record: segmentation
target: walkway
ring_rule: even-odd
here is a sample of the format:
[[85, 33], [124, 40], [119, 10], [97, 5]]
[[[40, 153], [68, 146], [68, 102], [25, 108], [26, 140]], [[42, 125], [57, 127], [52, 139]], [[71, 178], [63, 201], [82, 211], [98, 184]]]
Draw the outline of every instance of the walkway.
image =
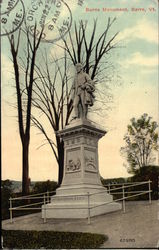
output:
[[85, 232], [98, 233], [108, 235], [109, 239], [102, 247], [103, 248], [156, 248], [159, 241], [159, 202], [154, 200], [150, 206], [147, 200], [135, 202], [126, 202], [126, 212], [125, 214], [121, 211], [116, 212], [92, 218], [91, 219], [91, 223], [89, 226], [87, 223], [87, 219], [74, 220], [70, 220], [48, 219], [46, 223], [44, 224], [41, 218], [41, 213], [18, 217], [13, 219], [12, 225], [9, 220], [5, 220], [2, 224], [2, 228], [8, 230], [47, 230], [64, 231], [81, 232]]

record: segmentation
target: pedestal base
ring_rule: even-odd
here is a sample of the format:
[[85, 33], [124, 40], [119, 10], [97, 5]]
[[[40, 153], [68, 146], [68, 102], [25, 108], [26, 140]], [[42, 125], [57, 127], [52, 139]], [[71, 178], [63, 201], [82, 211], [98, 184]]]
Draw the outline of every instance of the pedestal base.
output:
[[57, 189], [57, 194], [51, 198], [51, 203], [46, 205], [42, 207], [42, 217], [51, 218], [87, 218], [89, 212], [90, 217], [114, 211], [121, 209], [121, 205], [117, 203], [113, 202], [112, 195], [108, 195], [106, 188], [103, 187], [100, 178], [98, 162], [98, 142], [100, 138], [106, 134], [106, 131], [102, 129], [98, 126], [94, 124], [89, 120], [77, 119], [72, 123], [59, 132], [59, 137], [60, 135], [64, 142], [64, 175], [61, 187]]
[[[75, 204], [72, 206], [71, 207], [66, 204], [64, 204], [59, 207], [52, 203], [46, 205], [46, 214], [45, 218], [71, 219], [88, 218], [88, 208], [85, 206], [81, 204], [79, 208], [79, 206], [75, 206]], [[101, 205], [98, 207], [90, 209], [90, 217], [96, 216], [112, 212], [120, 210], [121, 208], [120, 204], [114, 202], [114, 203], [109, 204], [105, 204]], [[42, 218], [44, 218], [44, 209], [43, 207], [42, 214]]]
[[121, 209], [121, 204], [114, 202], [113, 201], [112, 195], [108, 194], [106, 189], [103, 187], [99, 185], [84, 185], [80, 184], [82, 185], [74, 185], [67, 187], [63, 187], [63, 186], [58, 189], [57, 190], [57, 195], [53, 196], [50, 203], [44, 206], [43, 204], [42, 209], [42, 218], [46, 217], [47, 218], [83, 218], [87, 218], [89, 212], [90, 217], [91, 217], [107, 213], [113, 212]]

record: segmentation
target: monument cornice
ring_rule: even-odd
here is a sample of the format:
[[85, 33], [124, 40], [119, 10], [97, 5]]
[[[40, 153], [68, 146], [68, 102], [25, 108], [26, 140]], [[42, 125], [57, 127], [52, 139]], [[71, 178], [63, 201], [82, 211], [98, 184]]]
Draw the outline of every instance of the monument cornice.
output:
[[71, 125], [66, 126], [63, 130], [59, 131], [58, 132], [57, 134], [63, 138], [68, 136], [76, 134], [76, 135], [79, 134], [84, 134], [93, 135], [99, 138], [103, 137], [107, 132], [104, 130], [100, 128], [98, 128], [94, 126], [91, 124], [83, 124], [85, 123], [74, 126], [69, 126]]

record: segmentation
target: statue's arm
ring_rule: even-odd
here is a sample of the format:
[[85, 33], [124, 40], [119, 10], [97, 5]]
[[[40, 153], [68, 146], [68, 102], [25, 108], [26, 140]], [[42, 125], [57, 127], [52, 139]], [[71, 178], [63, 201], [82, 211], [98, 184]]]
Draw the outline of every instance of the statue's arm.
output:
[[91, 92], [94, 92], [95, 90], [94, 82], [93, 81], [89, 75], [87, 73], [85, 76], [86, 80], [86, 84], [91, 90]]

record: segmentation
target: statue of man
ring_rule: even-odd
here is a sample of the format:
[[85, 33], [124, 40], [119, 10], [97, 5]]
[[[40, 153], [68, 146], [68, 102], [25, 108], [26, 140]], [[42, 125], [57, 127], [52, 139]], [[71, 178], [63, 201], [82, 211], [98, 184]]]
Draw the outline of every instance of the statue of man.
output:
[[74, 119], [79, 118], [87, 118], [88, 108], [88, 106], [92, 106], [94, 102], [94, 99], [95, 97], [93, 93], [95, 90], [94, 84], [92, 80], [88, 74], [83, 71], [83, 68], [81, 63], [77, 63], [76, 66], [76, 74], [73, 86], [73, 97]]

